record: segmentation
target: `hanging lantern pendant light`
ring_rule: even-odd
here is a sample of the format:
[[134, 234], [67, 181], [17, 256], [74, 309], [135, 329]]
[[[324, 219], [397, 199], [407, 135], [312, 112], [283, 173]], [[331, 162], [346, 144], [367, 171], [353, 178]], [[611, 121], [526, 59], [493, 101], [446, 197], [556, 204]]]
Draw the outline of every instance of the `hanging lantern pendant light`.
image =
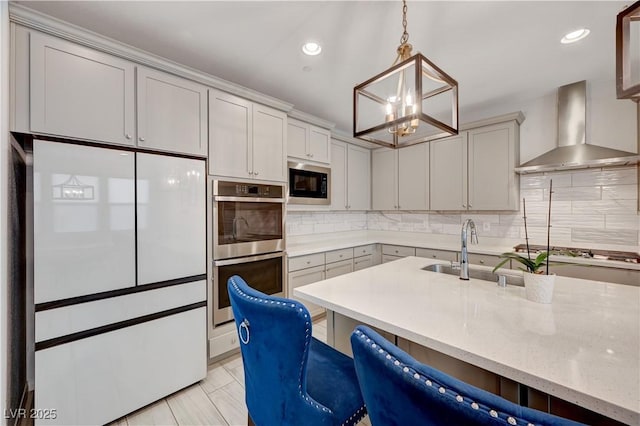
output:
[[403, 31], [395, 60], [390, 68], [354, 88], [354, 137], [385, 146], [396, 148], [457, 134], [458, 103], [457, 96], [457, 82], [441, 70], [421, 54], [412, 55], [412, 45], [408, 43], [409, 35], [407, 31], [407, 4], [403, 1]]

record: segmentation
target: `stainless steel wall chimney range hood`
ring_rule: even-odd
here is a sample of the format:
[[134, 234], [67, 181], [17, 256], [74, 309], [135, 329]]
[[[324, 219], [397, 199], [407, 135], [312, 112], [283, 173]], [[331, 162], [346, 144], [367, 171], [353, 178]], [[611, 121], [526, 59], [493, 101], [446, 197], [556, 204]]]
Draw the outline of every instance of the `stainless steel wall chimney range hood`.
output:
[[558, 114], [557, 133], [557, 147], [523, 164], [514, 170], [522, 174], [547, 171], [636, 164], [640, 161], [640, 155], [634, 153], [588, 144], [585, 137], [586, 119], [586, 80], [559, 87], [557, 95]]

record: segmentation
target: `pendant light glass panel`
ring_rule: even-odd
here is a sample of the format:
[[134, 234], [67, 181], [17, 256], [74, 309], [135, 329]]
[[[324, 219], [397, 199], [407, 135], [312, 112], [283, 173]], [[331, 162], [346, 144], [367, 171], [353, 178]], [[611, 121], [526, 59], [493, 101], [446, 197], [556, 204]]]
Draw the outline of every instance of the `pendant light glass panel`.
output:
[[419, 53], [354, 88], [354, 136], [377, 144], [394, 148], [410, 145], [457, 134], [457, 82], [443, 72]]
[[633, 99], [640, 100], [640, 0], [620, 13], [617, 18], [616, 35], [616, 51], [617, 97], [620, 99]]

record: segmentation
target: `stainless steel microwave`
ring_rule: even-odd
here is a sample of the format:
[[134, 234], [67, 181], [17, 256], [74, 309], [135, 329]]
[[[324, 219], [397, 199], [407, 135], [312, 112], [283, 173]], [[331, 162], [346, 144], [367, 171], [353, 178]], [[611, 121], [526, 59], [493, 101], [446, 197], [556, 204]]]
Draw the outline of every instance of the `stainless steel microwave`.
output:
[[331, 204], [330, 190], [331, 186], [331, 169], [326, 167], [317, 166], [304, 163], [290, 162], [288, 164], [289, 186], [289, 203], [294, 204], [327, 205]]

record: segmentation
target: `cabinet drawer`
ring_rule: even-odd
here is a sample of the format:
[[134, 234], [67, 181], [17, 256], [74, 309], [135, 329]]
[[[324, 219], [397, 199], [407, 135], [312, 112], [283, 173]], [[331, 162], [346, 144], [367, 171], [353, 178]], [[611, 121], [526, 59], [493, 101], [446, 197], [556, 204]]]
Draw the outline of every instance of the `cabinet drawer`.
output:
[[410, 256], [415, 256], [416, 251], [415, 248], [411, 247], [392, 245], [383, 245], [382, 251], [383, 255], [387, 255], [403, 257]]
[[599, 281], [630, 285], [636, 286], [640, 286], [640, 271], [616, 268], [611, 268], [599, 266], [579, 265], [575, 265], [559, 263], [550, 267], [550, 271], [560, 276], [564, 276]]
[[290, 258], [289, 259], [288, 271], [291, 272], [303, 269], [308, 268], [324, 265], [325, 261], [325, 253], [317, 253], [308, 255]]
[[[481, 265], [494, 267], [501, 261], [500, 257], [496, 256], [488, 255], [468, 253], [468, 259], [470, 264], [477, 264]], [[502, 267], [507, 268], [511, 267], [510, 266], [510, 262], [508, 262]]]
[[439, 250], [420, 248], [416, 248], [416, 256], [421, 257], [449, 261], [453, 261], [453, 262], [457, 261], [457, 252]]
[[355, 271], [367, 268], [373, 266], [373, 256], [372, 254], [364, 256], [358, 257], [353, 260], [353, 270]]
[[354, 251], [352, 247], [347, 249], [343, 249], [327, 252], [325, 254], [326, 263], [338, 262], [343, 260], [352, 259], [354, 255]]
[[339, 262], [329, 263], [326, 265], [325, 272], [326, 279], [349, 273], [353, 271], [353, 264], [351, 259], [347, 259], [349, 260], [344, 260]]
[[382, 256], [382, 264], [397, 260], [403, 258], [400, 256], [386, 255], [386, 254]]
[[354, 249], [354, 257], [364, 256], [371, 255], [375, 252], [375, 245], [373, 244], [369, 244], [371, 245], [367, 245], [356, 247]]

